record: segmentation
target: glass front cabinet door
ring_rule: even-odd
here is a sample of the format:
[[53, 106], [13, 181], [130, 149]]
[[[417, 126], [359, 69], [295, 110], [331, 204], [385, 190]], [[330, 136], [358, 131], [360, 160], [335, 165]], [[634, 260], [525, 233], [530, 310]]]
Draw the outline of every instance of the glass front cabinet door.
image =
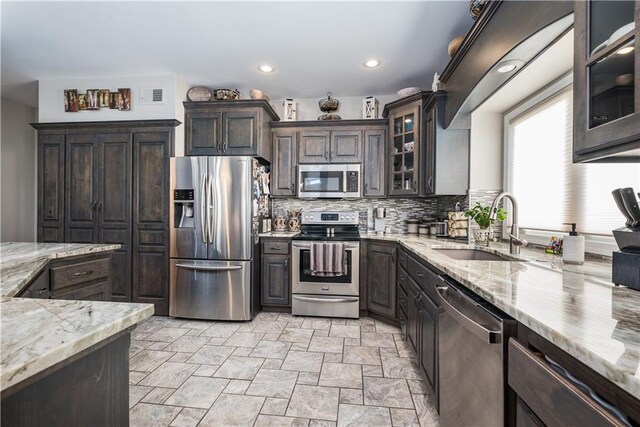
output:
[[390, 195], [415, 195], [419, 193], [419, 181], [420, 123], [420, 102], [418, 102], [391, 112], [389, 116], [391, 138], [390, 155], [391, 160], [390, 177]]
[[574, 89], [574, 162], [595, 161], [640, 161], [640, 117], [639, 52], [640, 0], [611, 1], [607, 0], [579, 1], [575, 1]]

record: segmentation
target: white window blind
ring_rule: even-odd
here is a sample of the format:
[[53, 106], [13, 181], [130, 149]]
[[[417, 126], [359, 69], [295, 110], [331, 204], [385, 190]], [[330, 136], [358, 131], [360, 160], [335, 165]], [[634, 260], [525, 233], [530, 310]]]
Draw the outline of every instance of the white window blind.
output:
[[515, 195], [519, 205], [519, 224], [521, 228], [534, 230], [565, 231], [570, 229], [562, 223], [577, 223], [579, 232], [597, 235], [611, 235], [611, 230], [623, 226], [625, 219], [618, 210], [611, 194], [612, 189], [623, 187], [633, 187], [636, 192], [640, 191], [640, 164], [572, 164], [572, 157], [572, 98], [572, 87], [568, 86], [525, 111], [507, 120], [507, 189]]

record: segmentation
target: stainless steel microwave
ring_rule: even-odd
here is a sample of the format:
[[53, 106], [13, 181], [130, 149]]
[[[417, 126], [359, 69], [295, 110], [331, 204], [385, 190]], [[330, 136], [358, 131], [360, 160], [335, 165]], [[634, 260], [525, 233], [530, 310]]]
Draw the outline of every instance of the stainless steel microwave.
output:
[[298, 197], [303, 198], [361, 198], [361, 166], [358, 164], [302, 164], [298, 166]]

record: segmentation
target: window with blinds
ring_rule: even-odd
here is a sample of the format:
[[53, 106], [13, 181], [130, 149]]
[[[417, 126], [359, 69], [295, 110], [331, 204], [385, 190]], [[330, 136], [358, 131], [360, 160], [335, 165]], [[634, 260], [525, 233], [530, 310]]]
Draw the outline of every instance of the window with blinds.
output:
[[511, 117], [505, 117], [506, 143], [506, 189], [514, 194], [519, 204], [519, 226], [524, 229], [550, 231], [566, 231], [570, 228], [562, 223], [578, 223], [578, 231], [586, 234], [610, 236], [611, 230], [623, 226], [625, 219], [618, 210], [611, 194], [612, 189], [623, 187], [631, 187], [640, 192], [640, 164], [572, 164], [572, 101], [573, 97], [572, 86], [569, 85], [531, 106]]

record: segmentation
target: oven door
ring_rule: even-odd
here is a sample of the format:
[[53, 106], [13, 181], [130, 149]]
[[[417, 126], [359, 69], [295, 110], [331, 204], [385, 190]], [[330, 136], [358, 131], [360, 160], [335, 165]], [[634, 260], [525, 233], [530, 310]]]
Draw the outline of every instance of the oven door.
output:
[[359, 275], [360, 257], [359, 242], [344, 242], [346, 254], [345, 273], [344, 275], [334, 277], [318, 276], [311, 275], [310, 260], [310, 250], [311, 242], [305, 241], [294, 241], [292, 244], [292, 275], [293, 279], [292, 294], [330, 295], [359, 296]]
[[320, 198], [342, 198], [347, 197], [347, 178], [346, 165], [299, 165], [299, 197]]

